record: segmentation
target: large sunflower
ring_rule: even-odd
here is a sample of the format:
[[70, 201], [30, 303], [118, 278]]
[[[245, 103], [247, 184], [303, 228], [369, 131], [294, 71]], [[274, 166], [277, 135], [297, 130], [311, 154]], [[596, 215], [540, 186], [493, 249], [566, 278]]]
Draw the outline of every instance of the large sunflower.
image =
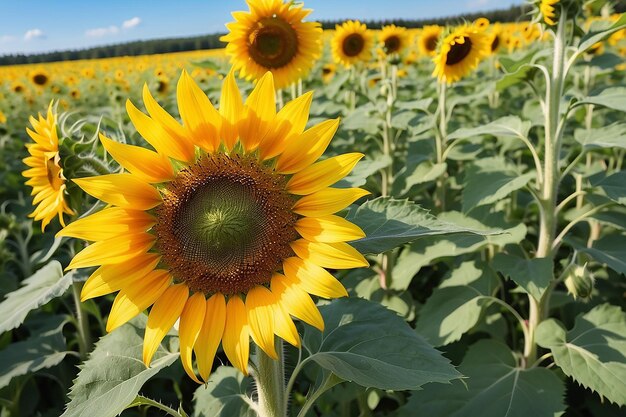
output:
[[281, 0], [247, 0], [251, 12], [233, 12], [234, 21], [225, 25], [230, 32], [219, 39], [227, 43], [226, 51], [235, 70], [239, 70], [242, 78], [258, 80], [268, 71], [273, 73], [276, 88], [282, 88], [298, 80], [307, 74], [321, 54], [322, 46], [321, 38], [322, 30], [319, 23], [301, 21], [312, 11], [292, 2], [285, 3]]
[[436, 52], [439, 39], [443, 31], [443, 27], [436, 25], [426, 25], [422, 30], [418, 38], [418, 47], [421, 54], [425, 56], [434, 56]]
[[336, 30], [331, 43], [332, 54], [335, 62], [341, 64], [345, 67], [348, 68], [359, 62], [366, 62], [370, 60], [371, 56], [371, 50], [373, 43], [373, 34], [368, 30], [366, 25], [358, 21], [349, 20], [340, 25], [336, 25]]
[[392, 25], [383, 26], [379, 35], [379, 40], [385, 54], [387, 55], [400, 54], [409, 45], [409, 34], [406, 28], [401, 27], [391, 24]]
[[29, 216], [38, 221], [42, 220], [42, 232], [53, 218], [58, 215], [60, 223], [65, 226], [63, 214], [74, 214], [65, 200], [66, 187], [59, 156], [56, 117], [52, 110], [52, 102], [48, 109], [46, 119], [40, 113], [37, 120], [31, 116], [30, 121], [34, 131], [28, 128], [26, 129], [28, 134], [36, 143], [25, 144], [30, 155], [22, 160], [29, 168], [23, 172], [23, 176], [29, 179], [25, 185], [32, 186], [33, 204], [37, 207]]
[[443, 39], [436, 55], [433, 59], [435, 66], [432, 76], [437, 76], [440, 82], [446, 82], [449, 84], [457, 81], [471, 72], [479, 63], [482, 59], [490, 53], [490, 47], [489, 38], [482, 29], [477, 28], [472, 25], [465, 24], [459, 27]]
[[70, 224], [59, 234], [97, 242], [75, 255], [67, 269], [99, 266], [83, 287], [82, 300], [118, 291], [106, 325], [109, 332], [151, 306], [144, 339], [143, 360], [148, 365], [163, 337], [179, 318], [181, 359], [188, 376], [199, 382], [191, 363], [195, 351], [200, 378], [207, 382], [219, 341], [231, 363], [247, 374], [250, 338], [271, 357], [275, 357], [274, 334], [299, 347], [300, 340], [291, 315], [323, 330], [324, 322], [309, 294], [330, 298], [348, 295], [342, 284], [323, 268], [343, 269], [367, 266], [367, 260], [346, 242], [364, 236], [359, 227], [333, 214], [368, 193], [358, 188], [341, 189], [329, 187], [349, 173], [363, 154], [345, 154], [315, 162], [321, 156], [338, 127], [339, 119], [324, 121], [304, 131], [313, 93], [304, 94], [276, 112], [273, 74], [266, 72], [243, 104], [232, 72], [225, 78], [218, 112], [189, 75], [183, 72], [176, 91], [182, 126], [159, 105], [144, 86], [143, 100], [149, 115], [144, 114], [128, 100], [127, 109], [135, 128], [157, 151], [123, 144], [101, 136], [103, 146], [128, 172], [74, 180], [84, 191], [109, 204], [108, 208]]

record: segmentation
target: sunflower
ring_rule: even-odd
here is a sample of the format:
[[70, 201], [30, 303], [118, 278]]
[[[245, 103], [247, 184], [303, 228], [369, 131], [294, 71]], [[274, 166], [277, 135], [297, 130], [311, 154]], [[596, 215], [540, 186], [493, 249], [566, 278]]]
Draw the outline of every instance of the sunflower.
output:
[[443, 28], [437, 25], [428, 25], [423, 28], [419, 37], [418, 38], [418, 47], [421, 54], [425, 56], [434, 56], [436, 52], [439, 39], [443, 31]]
[[383, 26], [379, 35], [379, 40], [386, 55], [400, 54], [409, 44], [409, 36], [406, 28], [396, 26], [392, 24], [392, 25]]
[[18, 81], [15, 81], [11, 86], [11, 91], [12, 91], [19, 94], [24, 92], [26, 87], [25, 86], [24, 84]]
[[498, 22], [492, 26], [491, 30], [488, 35], [489, 37], [490, 50], [491, 54], [496, 54], [500, 48], [503, 44], [503, 31], [501, 26]]
[[335, 62], [341, 64], [345, 67], [348, 68], [359, 62], [366, 62], [370, 60], [371, 56], [371, 50], [373, 43], [373, 36], [365, 24], [355, 21], [350, 20], [345, 22], [341, 25], [336, 25], [336, 30], [331, 43], [331, 50]]
[[321, 54], [322, 48], [322, 30], [319, 23], [302, 21], [312, 10], [304, 9], [302, 4], [296, 5], [291, 2], [285, 3], [281, 0], [247, 0], [251, 12], [236, 12], [232, 14], [236, 21], [226, 24], [230, 32], [219, 39], [228, 43], [225, 50], [235, 70], [240, 70], [240, 76], [249, 80], [258, 80], [268, 71], [273, 73], [276, 88], [282, 88], [298, 80], [307, 74]]
[[466, 24], [459, 27], [443, 39], [436, 55], [433, 59], [435, 66], [432, 76], [437, 76], [440, 82], [446, 82], [450, 84], [460, 79], [465, 76], [473, 69], [477, 66], [481, 59], [488, 55], [490, 51], [489, 37], [482, 30], [470, 25]]
[[38, 120], [31, 116], [30, 121], [34, 131], [28, 128], [26, 129], [28, 134], [36, 142], [25, 145], [30, 155], [22, 160], [29, 168], [22, 173], [24, 177], [29, 178], [25, 185], [32, 186], [33, 205], [37, 205], [34, 211], [29, 215], [37, 221], [42, 220], [42, 232], [57, 214], [60, 222], [65, 227], [63, 214], [75, 214], [68, 205], [65, 199], [66, 186], [60, 161], [56, 123], [56, 116], [52, 113], [52, 102], [48, 109], [46, 119], [40, 113]]
[[336, 65], [333, 63], [327, 63], [329, 64], [325, 64], [322, 68], [322, 79], [324, 83], [329, 83], [333, 78], [336, 72]]
[[2, 124], [6, 123], [7, 119], [4, 113], [0, 110], [0, 124]]
[[243, 104], [232, 70], [223, 82], [219, 113], [191, 77], [184, 70], [177, 85], [177, 102], [183, 125], [166, 112], [144, 86], [143, 97], [149, 116], [127, 101], [129, 117], [138, 131], [157, 152], [100, 137], [105, 149], [129, 172], [73, 180], [83, 190], [111, 206], [71, 224], [58, 234], [97, 242], [75, 255], [67, 269], [100, 266], [84, 284], [82, 300], [118, 291], [108, 319], [107, 330], [111, 331], [152, 305], [147, 322], [142, 359], [148, 365], [164, 336], [178, 319], [182, 365], [192, 379], [199, 381], [191, 363], [195, 351], [199, 376], [207, 382], [220, 340], [226, 355], [232, 364], [247, 374], [250, 337], [268, 355], [275, 358], [274, 334], [296, 346], [301, 343], [291, 315], [323, 330], [324, 322], [309, 294], [327, 298], [347, 296], [345, 288], [324, 268], [343, 269], [368, 266], [363, 256], [345, 242], [365, 236], [359, 227], [333, 214], [368, 193], [358, 188], [341, 189], [329, 187], [350, 172], [363, 154], [345, 154], [315, 162], [321, 156], [338, 127], [338, 119], [324, 121], [304, 131], [313, 93], [306, 93], [276, 112], [274, 80], [271, 71], [264, 75]]
[[48, 73], [43, 69], [37, 69], [30, 72], [30, 79], [33, 84], [37, 86], [42, 87], [46, 86], [49, 82], [50, 81], [50, 77]]
[[541, 0], [539, 3], [539, 11], [545, 23], [552, 26], [557, 25], [555, 20], [556, 16], [556, 11], [555, 4], [559, 3], [559, 0]]

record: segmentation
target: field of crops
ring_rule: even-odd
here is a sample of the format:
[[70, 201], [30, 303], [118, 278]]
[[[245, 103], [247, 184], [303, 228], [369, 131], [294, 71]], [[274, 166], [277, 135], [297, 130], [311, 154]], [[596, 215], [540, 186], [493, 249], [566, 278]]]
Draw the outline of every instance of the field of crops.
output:
[[621, 416], [626, 403], [626, 170], [623, 166], [626, 149], [626, 16], [612, 13], [605, 1], [536, 0], [534, 12], [512, 24], [479, 20], [410, 30], [391, 25], [375, 31], [354, 20], [323, 32], [306, 6], [278, 0], [249, 0], [250, 10], [234, 13], [221, 50], [0, 67], [0, 417], [235, 416], [545, 417]]

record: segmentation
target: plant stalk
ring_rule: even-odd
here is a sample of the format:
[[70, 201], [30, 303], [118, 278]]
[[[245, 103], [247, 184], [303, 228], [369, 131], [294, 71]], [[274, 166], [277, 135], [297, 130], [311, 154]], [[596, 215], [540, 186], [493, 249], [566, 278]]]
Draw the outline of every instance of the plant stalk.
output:
[[276, 338], [276, 350], [279, 358], [275, 360], [270, 357], [258, 347], [256, 349], [256, 372], [254, 376], [256, 381], [258, 393], [258, 407], [257, 412], [259, 417], [286, 417], [286, 400], [284, 360], [282, 339]]

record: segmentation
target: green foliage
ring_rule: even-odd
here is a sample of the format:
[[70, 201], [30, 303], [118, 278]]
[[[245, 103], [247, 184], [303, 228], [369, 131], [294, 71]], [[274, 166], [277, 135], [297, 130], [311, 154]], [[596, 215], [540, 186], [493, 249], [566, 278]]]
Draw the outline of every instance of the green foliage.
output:
[[221, 366], [212, 374], [209, 381], [205, 386], [201, 386], [197, 388], [194, 394], [194, 410], [193, 417], [228, 417], [232, 416], [245, 417], [253, 417], [257, 415], [250, 407], [250, 400], [248, 396], [249, 387], [251, 382], [249, 377], [244, 377], [239, 371], [234, 368], [225, 366]]
[[525, 290], [529, 294], [537, 300], [540, 300], [553, 279], [553, 264], [552, 259], [546, 258], [542, 258], [524, 259], [510, 254], [498, 253], [493, 260], [493, 267], [505, 276], [509, 277]]

